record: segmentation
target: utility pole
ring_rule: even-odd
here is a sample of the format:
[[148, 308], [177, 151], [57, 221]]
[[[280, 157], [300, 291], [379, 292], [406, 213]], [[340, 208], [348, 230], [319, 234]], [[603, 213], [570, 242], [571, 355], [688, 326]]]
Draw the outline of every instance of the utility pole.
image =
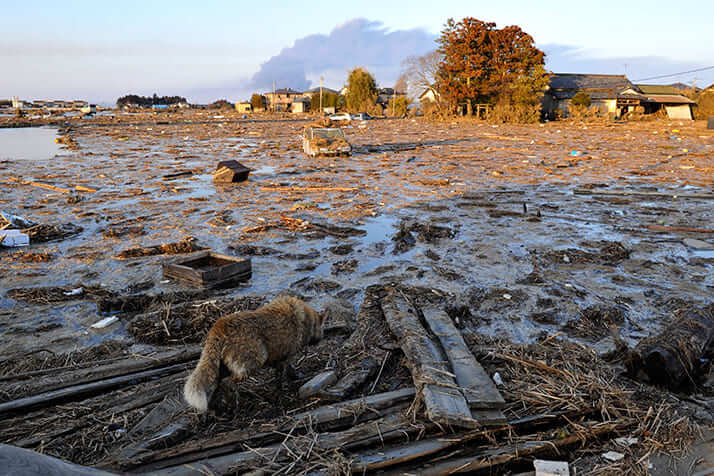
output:
[[322, 114], [323, 112], [323, 76], [320, 76], [320, 108], [319, 113]]
[[275, 111], [276, 93], [276, 83], [274, 79], [273, 84], [273, 96], [271, 102], [272, 110], [273, 114]]

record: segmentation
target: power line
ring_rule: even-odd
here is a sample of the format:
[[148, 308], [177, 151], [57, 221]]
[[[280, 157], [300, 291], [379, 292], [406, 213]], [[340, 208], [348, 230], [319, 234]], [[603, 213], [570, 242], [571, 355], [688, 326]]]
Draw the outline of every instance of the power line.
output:
[[714, 69], [714, 66], [707, 67], [676, 73], [671, 74], [652, 77], [639, 79], [635, 80], [637, 82], [651, 80], [660, 79], [692, 73]]

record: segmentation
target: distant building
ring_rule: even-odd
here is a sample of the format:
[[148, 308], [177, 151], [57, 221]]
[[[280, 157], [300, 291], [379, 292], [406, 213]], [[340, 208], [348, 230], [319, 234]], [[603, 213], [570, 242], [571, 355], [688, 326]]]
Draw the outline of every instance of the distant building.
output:
[[235, 108], [238, 113], [249, 113], [253, 112], [252, 104], [249, 102], [237, 102], [239, 103], [235, 103]]
[[[311, 89], [304, 92], [303, 93], [303, 97], [310, 98], [315, 94], [319, 94], [320, 92], [320, 87], [316, 87]], [[322, 89], [323, 94], [330, 93], [334, 94], [338, 94], [340, 93], [336, 90], [329, 88], [323, 86]]]
[[155, 104], [153, 105], [152, 106], [152, 110], [166, 110], [168, 109], [168, 105], [164, 104]]
[[95, 104], [88, 104], [80, 108], [80, 112], [84, 114], [94, 114], [97, 112], [97, 108]]
[[672, 86], [637, 84], [633, 91], [643, 94], [647, 98], [642, 103], [646, 114], [657, 112], [664, 109], [670, 119], [689, 120], [693, 120], [692, 107], [696, 102], [681, 94], [682, 90]]
[[421, 103], [428, 102], [436, 102], [437, 94], [434, 89], [425, 89], [418, 97], [418, 98]]
[[277, 89], [275, 92], [264, 93], [267, 103], [267, 108], [276, 111], [287, 111], [290, 109], [290, 105], [296, 100], [300, 98], [303, 94], [302, 92], [296, 91], [289, 88], [285, 88], [281, 89]]
[[290, 106], [292, 113], [307, 113], [310, 109], [310, 104], [311, 100], [305, 97], [301, 97], [293, 101]]
[[544, 95], [543, 102], [543, 112], [550, 117], [554, 117], [557, 110], [564, 116], [568, 115], [571, 100], [577, 93], [584, 92], [591, 98], [591, 106], [599, 109], [601, 113], [611, 114], [618, 117], [640, 105], [641, 101], [647, 98], [636, 92], [633, 85], [625, 75], [585, 74], [557, 73], [550, 78], [550, 84]]
[[376, 103], [384, 109], [388, 107], [390, 101], [395, 98], [402, 96], [406, 96], [406, 93], [401, 93], [396, 91], [392, 88], [380, 88], [376, 99]]

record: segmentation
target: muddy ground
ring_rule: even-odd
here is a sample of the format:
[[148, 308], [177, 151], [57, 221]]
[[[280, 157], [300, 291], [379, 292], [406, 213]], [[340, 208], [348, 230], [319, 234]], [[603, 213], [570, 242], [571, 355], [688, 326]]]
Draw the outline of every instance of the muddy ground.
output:
[[[419, 119], [355, 121], [344, 130], [355, 151], [350, 157], [308, 159], [301, 153], [302, 120], [251, 120], [206, 113], [202, 116], [126, 116], [99, 124], [77, 121], [61, 134], [70, 138], [59, 155], [48, 161], [2, 160], [0, 210], [72, 231], [26, 248], [0, 249], [0, 337], [5, 375], [28, 368], [15, 362], [33, 358], [34, 368], [51, 365], [46, 356], [111, 342], [107, 356], [159, 346], [199, 342], [212, 321], [223, 313], [254, 307], [280, 292], [300, 295], [319, 308], [338, 305], [354, 314], [360, 312], [370, 286], [398, 285], [418, 290], [422, 298], [437, 301], [464, 331], [523, 345], [547, 338], [572, 340], [604, 353], [614, 348], [611, 325], [630, 346], [664, 327], [682, 305], [704, 306], [714, 301], [714, 251], [693, 249], [682, 242], [686, 237], [714, 242], [714, 133], [702, 123], [656, 122], [593, 124], [554, 123], [526, 126], [497, 126], [479, 122], [432, 123]], [[161, 276], [161, 262], [173, 256], [130, 251], [171, 243], [184, 243], [163, 251], [210, 248], [218, 252], [252, 258], [253, 275], [249, 282], [221, 291], [198, 290]], [[252, 169], [248, 182], [214, 185], [211, 174], [220, 160], [236, 159]], [[302, 368], [309, 373], [334, 365], [349, 334], [338, 334]], [[408, 373], [395, 362], [378, 390], [386, 391], [409, 383]], [[18, 178], [74, 190], [66, 194], [12, 181]], [[90, 325], [112, 314], [120, 320], [106, 329], [90, 329]], [[349, 318], [336, 318], [328, 325], [354, 327]], [[705, 393], [710, 412], [714, 405], [711, 393]], [[687, 227], [694, 231], [678, 231], [667, 227]], [[77, 185], [97, 191], [76, 191]]]

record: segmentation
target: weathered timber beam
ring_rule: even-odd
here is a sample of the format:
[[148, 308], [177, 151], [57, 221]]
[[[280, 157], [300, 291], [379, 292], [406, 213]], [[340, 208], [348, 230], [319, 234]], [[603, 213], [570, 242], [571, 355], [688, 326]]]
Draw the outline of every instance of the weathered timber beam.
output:
[[28, 409], [28, 408], [48, 406], [60, 401], [79, 398], [124, 386], [131, 385], [153, 378], [188, 370], [190, 366], [189, 364], [176, 364], [171, 366], [167, 367], [139, 372], [90, 383], [73, 386], [7, 402], [0, 404], [0, 414], [10, 412], [15, 412]]

